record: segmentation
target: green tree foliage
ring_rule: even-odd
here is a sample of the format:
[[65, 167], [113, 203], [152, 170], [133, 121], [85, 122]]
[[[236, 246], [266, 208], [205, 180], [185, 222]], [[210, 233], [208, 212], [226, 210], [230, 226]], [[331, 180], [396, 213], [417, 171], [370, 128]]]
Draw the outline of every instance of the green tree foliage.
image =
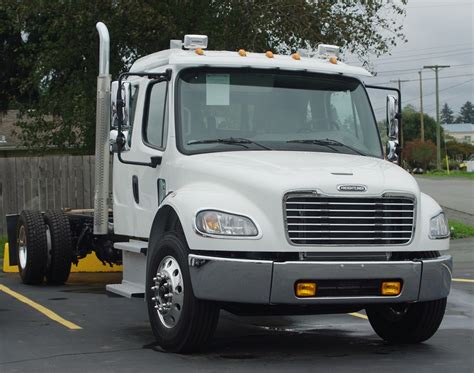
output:
[[[402, 121], [404, 138], [405, 144], [411, 141], [421, 139], [421, 127], [420, 112], [415, 110], [412, 106], [406, 106], [402, 112]], [[424, 121], [424, 127], [425, 139], [436, 143], [436, 120], [430, 116], [426, 114], [423, 115]], [[444, 132], [441, 126], [441, 143], [444, 144]]]
[[113, 77], [129, 68], [134, 60], [147, 54], [168, 48], [170, 39], [181, 39], [185, 33], [208, 34], [210, 48], [233, 50], [241, 48], [258, 52], [269, 50], [286, 53], [297, 48], [315, 48], [319, 42], [341, 45], [344, 50], [357, 54], [362, 61], [367, 61], [369, 54], [384, 54], [400, 40], [404, 40], [401, 21], [407, 1], [393, 2], [378, 1], [358, 2], [342, 2], [295, 0], [218, 0], [214, 1], [194, 0], [155, 1], [143, 0], [116, 0], [112, 1], [94, 0], [0, 0], [0, 36], [3, 42], [3, 53], [9, 56], [3, 59], [0, 93], [5, 109], [19, 102], [23, 115], [22, 127], [25, 144], [32, 146], [82, 146], [92, 151], [94, 140], [95, 90], [98, 60], [98, 39], [94, 24], [100, 20], [107, 24], [111, 35], [111, 72]]
[[33, 101], [37, 98], [37, 89], [31, 84], [31, 80], [24, 80], [23, 77], [27, 76], [28, 72], [27, 66], [24, 63], [27, 56], [23, 48], [23, 42], [21, 33], [15, 28], [15, 14], [7, 10], [4, 6], [2, 0], [0, 0], [0, 111], [4, 111], [9, 108], [17, 106], [17, 102], [26, 103]]
[[454, 139], [450, 139], [446, 143], [446, 151], [449, 158], [459, 161], [465, 160], [469, 158], [471, 154], [474, 154], [474, 146], [468, 143], [458, 142]]
[[451, 124], [455, 122], [454, 121], [453, 111], [449, 106], [447, 103], [445, 103], [442, 108], [440, 112], [440, 117], [441, 123]]
[[422, 142], [418, 139], [405, 143], [404, 156], [405, 162], [406, 160], [411, 167], [420, 167], [424, 170], [427, 170], [431, 162], [435, 161], [436, 155], [436, 146], [432, 141], [428, 141]]
[[457, 122], [460, 123], [474, 123], [474, 109], [473, 104], [469, 101], [468, 101], [461, 107], [460, 111], [460, 115], [457, 118]]

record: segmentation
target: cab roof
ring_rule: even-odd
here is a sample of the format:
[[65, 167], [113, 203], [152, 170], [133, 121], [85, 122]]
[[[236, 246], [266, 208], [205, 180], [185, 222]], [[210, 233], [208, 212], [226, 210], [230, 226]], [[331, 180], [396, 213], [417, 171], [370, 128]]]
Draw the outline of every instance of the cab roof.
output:
[[226, 67], [245, 67], [267, 69], [276, 69], [347, 75], [350, 76], [359, 76], [372, 77], [371, 73], [360, 67], [351, 66], [339, 61], [334, 65], [327, 59], [315, 57], [302, 57], [296, 60], [292, 56], [275, 54], [270, 59], [265, 53], [252, 53], [246, 52], [246, 56], [241, 56], [238, 52], [203, 50], [203, 54], [198, 54], [195, 50], [167, 49], [144, 57], [137, 60], [131, 67], [130, 72], [157, 72], [162, 66], [171, 65], [182, 67], [199, 66]]

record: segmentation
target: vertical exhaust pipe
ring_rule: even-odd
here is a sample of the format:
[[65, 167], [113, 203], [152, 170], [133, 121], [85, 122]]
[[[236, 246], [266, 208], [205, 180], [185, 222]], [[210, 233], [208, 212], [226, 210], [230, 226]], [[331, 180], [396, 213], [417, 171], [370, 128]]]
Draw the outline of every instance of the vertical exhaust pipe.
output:
[[109, 179], [110, 157], [109, 143], [110, 123], [110, 97], [111, 77], [109, 71], [110, 39], [108, 29], [104, 23], [98, 22], [96, 26], [99, 36], [100, 43], [99, 56], [99, 74], [97, 80], [96, 128], [95, 163], [94, 213], [93, 228], [94, 235], [107, 235], [108, 231], [109, 190]]

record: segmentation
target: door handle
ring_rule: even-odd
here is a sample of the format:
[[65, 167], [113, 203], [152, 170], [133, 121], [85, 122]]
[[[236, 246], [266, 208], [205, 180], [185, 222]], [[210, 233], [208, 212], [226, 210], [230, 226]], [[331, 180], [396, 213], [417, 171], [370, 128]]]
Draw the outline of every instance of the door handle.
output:
[[132, 180], [132, 186], [133, 196], [136, 203], [139, 204], [139, 190], [138, 177], [135, 175], [133, 175]]

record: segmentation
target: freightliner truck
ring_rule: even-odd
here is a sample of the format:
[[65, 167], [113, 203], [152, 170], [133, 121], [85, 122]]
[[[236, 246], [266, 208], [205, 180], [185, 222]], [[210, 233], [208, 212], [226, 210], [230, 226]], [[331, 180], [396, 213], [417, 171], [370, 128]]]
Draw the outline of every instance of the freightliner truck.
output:
[[367, 85], [361, 80], [371, 75], [363, 68], [349, 66], [338, 59], [339, 47], [321, 44], [316, 52], [299, 52], [291, 55], [208, 50], [206, 35], [186, 35], [183, 41], [171, 41], [170, 48], [139, 59], [113, 83], [109, 74], [109, 33], [104, 23], [98, 23], [100, 54], [97, 96], [95, 204], [93, 211], [25, 211], [8, 216], [10, 256], [17, 261], [24, 284], [65, 283], [72, 265], [93, 251], [102, 262], [124, 264], [122, 283], [107, 285], [107, 290], [129, 297], [144, 294], [151, 327], [158, 343], [167, 351], [188, 352], [201, 348], [213, 335], [221, 308], [237, 314], [287, 315], [344, 313], [365, 310], [375, 332], [387, 342], [416, 343], [429, 339], [438, 329], [444, 314], [451, 281], [452, 258], [448, 255], [449, 233], [446, 217], [438, 203], [421, 191], [414, 178], [400, 167], [400, 92], [387, 96], [388, 141], [385, 152], [367, 90], [381, 88]]

